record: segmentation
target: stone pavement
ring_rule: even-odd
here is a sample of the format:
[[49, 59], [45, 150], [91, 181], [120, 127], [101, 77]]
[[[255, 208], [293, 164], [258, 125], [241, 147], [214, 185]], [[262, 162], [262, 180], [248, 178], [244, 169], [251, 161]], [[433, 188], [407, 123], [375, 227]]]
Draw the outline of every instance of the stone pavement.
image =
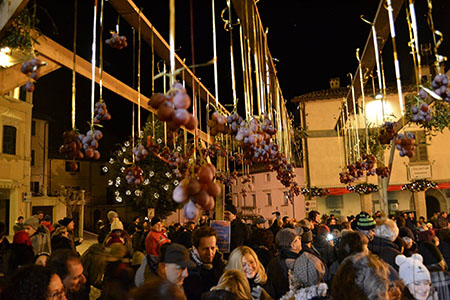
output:
[[93, 244], [97, 243], [97, 234], [91, 233], [93, 232], [84, 231], [83, 235], [83, 241], [81, 245], [77, 246], [77, 250], [80, 254], [81, 255]]

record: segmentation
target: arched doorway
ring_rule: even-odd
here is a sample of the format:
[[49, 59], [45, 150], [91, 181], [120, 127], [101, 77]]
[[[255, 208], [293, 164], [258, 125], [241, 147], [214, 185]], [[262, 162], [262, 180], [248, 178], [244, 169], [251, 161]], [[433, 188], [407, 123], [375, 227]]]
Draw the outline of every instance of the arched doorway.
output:
[[437, 198], [433, 196], [429, 195], [427, 195], [426, 198], [427, 217], [427, 219], [430, 219], [433, 215], [434, 213], [439, 212], [441, 211], [440, 206], [440, 204]]
[[433, 214], [433, 213], [441, 211], [448, 211], [448, 207], [445, 195], [444, 194], [441, 190], [437, 189], [428, 189], [425, 193], [426, 198], [427, 216], [429, 219]]

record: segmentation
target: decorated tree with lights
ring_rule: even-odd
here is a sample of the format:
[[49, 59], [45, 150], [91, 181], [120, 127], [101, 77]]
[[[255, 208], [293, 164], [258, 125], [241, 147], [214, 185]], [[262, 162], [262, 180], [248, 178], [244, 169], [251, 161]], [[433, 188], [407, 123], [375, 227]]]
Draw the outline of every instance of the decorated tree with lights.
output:
[[[166, 217], [181, 206], [172, 200], [172, 194], [173, 190], [180, 182], [175, 173], [176, 167], [172, 167], [166, 162], [161, 159], [157, 154], [150, 151], [146, 156], [137, 160], [133, 157], [133, 140], [132, 138], [117, 146], [117, 150], [113, 152], [113, 155], [103, 169], [108, 174], [108, 185], [113, 191], [114, 198], [116, 202], [123, 202], [127, 205], [132, 206], [139, 210], [145, 211], [149, 208], [155, 208], [155, 214], [161, 217]], [[146, 141], [148, 137], [156, 144], [163, 147], [165, 143], [164, 138], [164, 134], [163, 123], [156, 120], [153, 122], [150, 116], [143, 131], [142, 140], [134, 140], [134, 146], [138, 147]], [[142, 181], [138, 184], [134, 183], [129, 183], [126, 176], [127, 168], [139, 167], [142, 171]], [[176, 151], [183, 151], [182, 147], [176, 144], [171, 143], [172, 147], [176, 147]]]

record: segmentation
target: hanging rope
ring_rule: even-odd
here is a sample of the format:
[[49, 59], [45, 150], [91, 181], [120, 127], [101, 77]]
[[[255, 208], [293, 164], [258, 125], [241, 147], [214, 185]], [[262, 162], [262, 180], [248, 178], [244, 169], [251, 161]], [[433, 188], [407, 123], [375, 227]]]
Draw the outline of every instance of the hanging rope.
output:
[[139, 14], [138, 35], [138, 74], [137, 72], [138, 80], [138, 106], [137, 110], [138, 118], [138, 138], [140, 139], [142, 138], [141, 133], [141, 110], [140, 112], [141, 106], [141, 14], [142, 10], [141, 9]]
[[215, 12], [215, 8], [214, 1], [216, 0], [212, 0], [212, 14], [213, 40], [213, 45], [214, 65], [214, 80], [215, 92], [216, 106], [217, 108], [219, 103], [218, 90], [218, 69], [217, 54], [216, 35], [216, 31]]
[[421, 59], [419, 47], [418, 33], [417, 28], [417, 23], [415, 11], [414, 1], [409, 0], [409, 10], [407, 6], [406, 9], [407, 14], [406, 18], [410, 35], [410, 46], [412, 50], [413, 61], [415, 70], [416, 80], [416, 84], [418, 90], [421, 83], [421, 77], [422, 79], [421, 70]]
[[73, 55], [72, 76], [72, 109], [71, 113], [72, 129], [74, 130], [76, 127], [75, 123], [76, 119], [76, 48], [77, 30], [78, 0], [75, 0], [74, 5], [74, 27], [73, 48]]
[[175, 81], [175, 0], [170, 0], [170, 7], [169, 28], [169, 35], [170, 55], [170, 86], [172, 87]]
[[357, 48], [356, 53], [356, 57], [358, 61], [359, 65], [360, 85], [361, 92], [362, 106], [362, 115], [364, 122], [365, 137], [366, 143], [366, 154], [370, 153], [369, 144], [369, 136], [367, 123], [366, 112], [365, 98], [364, 85], [364, 78], [362, 64], [359, 54], [359, 48]]
[[102, 92], [103, 80], [102, 82], [103, 68], [103, 14], [104, 4], [104, 0], [101, 0], [100, 20], [100, 33], [99, 52], [99, 98], [102, 103], [103, 101]]
[[400, 67], [398, 57], [396, 45], [396, 36], [394, 20], [393, 13], [393, 9], [391, 4], [391, 0], [387, 0], [387, 4], [388, 6], [387, 8], [388, 12], [389, 20], [391, 35], [393, 49], [394, 63], [396, 78], [397, 86], [401, 115], [403, 118], [405, 111], [403, 102], [402, 89], [400, 71]]
[[97, 20], [97, 16], [98, 0], [95, 0], [94, 5], [93, 29], [93, 34], [92, 51], [91, 66], [92, 66], [91, 70], [92, 74], [91, 89], [91, 127], [94, 123], [94, 115], [95, 95], [95, 91], [96, 61], [96, 36]]

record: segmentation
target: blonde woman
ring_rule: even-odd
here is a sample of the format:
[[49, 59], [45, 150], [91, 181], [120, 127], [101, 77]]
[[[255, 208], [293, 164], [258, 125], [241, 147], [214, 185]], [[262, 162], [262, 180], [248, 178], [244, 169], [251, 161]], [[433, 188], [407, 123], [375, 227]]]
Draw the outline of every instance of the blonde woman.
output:
[[[217, 286], [211, 288], [211, 291], [215, 291], [224, 290], [229, 292], [233, 294], [240, 300], [254, 300], [251, 293], [250, 288], [246, 275], [241, 271], [232, 269], [224, 272], [218, 282]], [[207, 295], [201, 297], [204, 299], [207, 299]], [[206, 293], [208, 294], [212, 292]]]
[[265, 271], [264, 267], [259, 260], [255, 252], [250, 248], [246, 246], [239, 246], [232, 251], [229, 257], [228, 263], [225, 269], [228, 270], [239, 270], [245, 274], [248, 280], [249, 285], [255, 298], [266, 299], [270, 299], [270, 297], [265, 290], [267, 281], [267, 275]]

